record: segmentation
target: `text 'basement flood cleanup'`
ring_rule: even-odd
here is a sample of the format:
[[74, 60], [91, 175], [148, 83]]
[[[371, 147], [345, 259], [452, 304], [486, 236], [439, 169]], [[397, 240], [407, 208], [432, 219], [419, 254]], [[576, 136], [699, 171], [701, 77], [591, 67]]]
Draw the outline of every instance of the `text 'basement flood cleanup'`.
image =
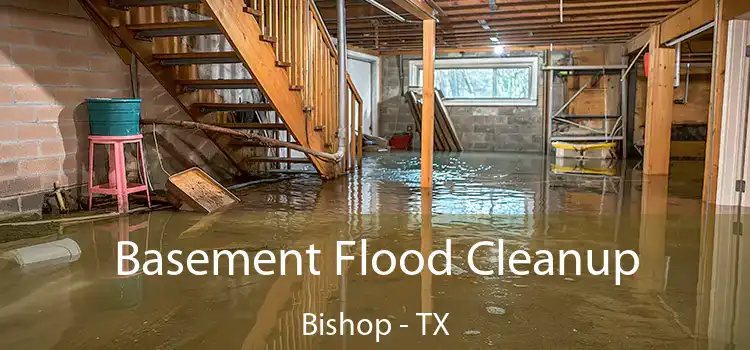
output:
[[[120, 241], [118, 245], [118, 275], [125, 276], [135, 274], [140, 270], [147, 275], [180, 275], [186, 270], [193, 275], [221, 274], [220, 264], [222, 260], [228, 262], [226, 269], [229, 275], [235, 275], [235, 264], [242, 264], [244, 276], [253, 273], [261, 275], [287, 275], [287, 266], [295, 266], [293, 273], [301, 276], [304, 272], [303, 263], [307, 260], [308, 270], [311, 275], [321, 275], [315, 259], [324, 253], [313, 244], [302, 252], [295, 250], [280, 250], [276, 253], [270, 250], [257, 251], [252, 258], [246, 251], [215, 250], [210, 253], [198, 249], [186, 254], [180, 250], [169, 251], [164, 257], [158, 250], [145, 250], [142, 267], [137, 257], [139, 252], [137, 244], [129, 241]], [[587, 271], [592, 275], [610, 275], [610, 253], [607, 249], [597, 253], [588, 249], [583, 254], [574, 250], [561, 250], [556, 253], [546, 250], [537, 250], [532, 254], [525, 250], [516, 250], [506, 255], [503, 240], [481, 241], [473, 244], [467, 253], [466, 259], [469, 270], [473, 273], [484, 276], [506, 274], [506, 265], [509, 272], [515, 275], [555, 275], [556, 270], [561, 277], [567, 272], [578, 276], [582, 274], [584, 257]], [[457, 267], [452, 263], [452, 241], [447, 239], [443, 250], [434, 250], [427, 257], [417, 250], [406, 250], [398, 256], [389, 250], [377, 250], [368, 260], [368, 246], [366, 238], [358, 242], [354, 241], [338, 241], [336, 251], [336, 274], [341, 275], [345, 269], [345, 262], [353, 261], [357, 255], [360, 261], [360, 275], [366, 275], [371, 271], [378, 275], [389, 275], [398, 270], [407, 275], [418, 275], [427, 269], [432, 275], [455, 275]], [[615, 250], [613, 254], [615, 284], [620, 285], [622, 275], [631, 276], [638, 270], [639, 262], [637, 254], [630, 250]], [[479, 267], [477, 262], [487, 260], [488, 252], [497, 266], [491, 269]], [[566, 269], [566, 259], [572, 266]]]

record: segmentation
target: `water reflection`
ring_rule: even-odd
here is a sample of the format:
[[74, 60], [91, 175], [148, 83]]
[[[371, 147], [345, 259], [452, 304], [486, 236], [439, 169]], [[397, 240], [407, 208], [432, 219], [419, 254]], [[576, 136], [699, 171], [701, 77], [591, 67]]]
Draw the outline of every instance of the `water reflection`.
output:
[[[241, 192], [242, 203], [234, 209], [208, 216], [168, 211], [63, 227], [49, 236], [4, 244], [0, 252], [68, 237], [82, 249], [80, 260], [33, 270], [18, 270], [9, 263], [0, 270], [0, 348], [68, 349], [89, 348], [353, 349], [412, 348], [422, 349], [547, 348], [674, 348], [717, 349], [750, 347], [746, 330], [750, 305], [747, 281], [748, 252], [737, 229], [745, 216], [719, 208], [704, 221], [693, 171], [677, 171], [671, 179], [647, 177], [621, 163], [604, 172], [582, 171], [580, 167], [565, 168], [551, 160], [532, 155], [465, 154], [436, 156], [435, 187], [429, 194], [420, 190], [418, 155], [406, 153], [366, 157], [364, 173], [324, 184], [310, 177], [261, 186]], [[116, 243], [124, 239], [138, 243], [140, 260], [144, 250], [243, 250], [252, 255], [261, 250], [302, 249], [314, 243], [323, 253], [313, 262], [323, 273], [279, 276], [238, 275], [200, 276], [116, 276]], [[478, 276], [468, 272], [466, 249], [478, 240], [506, 239], [506, 249], [636, 250], [641, 258], [640, 270], [617, 287], [612, 276]], [[343, 266], [344, 276], [336, 276], [336, 240], [369, 238], [370, 252], [388, 248], [397, 255], [411, 249], [428, 254], [453, 239], [454, 276], [361, 274], [358, 245], [348, 252], [357, 258]], [[380, 318], [408, 326], [375, 343], [373, 336], [303, 336], [304, 313], [335, 315], [343, 311], [351, 319]], [[422, 336], [417, 312], [451, 313], [447, 323], [450, 335], [435, 335]], [[482, 257], [481, 264], [498, 263], [489, 249]]]

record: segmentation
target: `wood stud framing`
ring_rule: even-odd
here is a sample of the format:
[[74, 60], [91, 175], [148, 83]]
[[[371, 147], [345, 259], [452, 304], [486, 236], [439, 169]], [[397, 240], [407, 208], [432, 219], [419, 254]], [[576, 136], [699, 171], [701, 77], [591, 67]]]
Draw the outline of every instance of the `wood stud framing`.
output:
[[[498, 37], [502, 44], [526, 46], [536, 45], [593, 44], [624, 43], [645, 30], [650, 25], [660, 21], [686, 6], [690, 0], [565, 0], [564, 22], [560, 21], [559, 3], [555, 1], [531, 0], [511, 0], [497, 1], [497, 11], [491, 11], [486, 1], [472, 0], [436, 0], [436, 4], [442, 8], [444, 14], [438, 17], [436, 32], [436, 48], [470, 48], [493, 45], [489, 37]], [[349, 44], [368, 50], [373, 50], [383, 54], [390, 54], [396, 51], [421, 50], [421, 31], [419, 22], [425, 18], [425, 11], [416, 8], [415, 4], [425, 4], [419, 0], [382, 0], [382, 4], [410, 21], [406, 23], [399, 22], [365, 2], [352, 2], [347, 5], [347, 39]], [[330, 32], [335, 34], [335, 0], [323, 0], [316, 2]], [[691, 15], [686, 27], [703, 20]], [[485, 20], [491, 29], [485, 31], [476, 20]]]

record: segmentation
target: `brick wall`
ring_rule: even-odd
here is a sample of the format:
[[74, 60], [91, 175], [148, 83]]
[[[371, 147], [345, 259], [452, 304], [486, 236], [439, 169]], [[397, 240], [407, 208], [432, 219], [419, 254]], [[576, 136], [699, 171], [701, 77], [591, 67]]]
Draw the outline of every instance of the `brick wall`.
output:
[[[88, 178], [88, 122], [84, 99], [91, 97], [131, 97], [131, 92], [128, 68], [116, 54], [75, 1], [14, 1], [13, 6], [0, 7], [0, 215], [22, 211], [39, 211], [44, 196], [51, 191], [55, 180], [66, 186], [84, 185]], [[202, 167], [219, 179], [225, 179], [236, 172], [234, 168], [212, 143], [202, 133], [159, 128], [159, 145], [168, 171], [173, 173], [195, 165]], [[188, 118], [164, 89], [146, 72], [139, 77], [143, 102], [143, 116], [150, 118]], [[158, 167], [153, 146], [153, 138], [150, 134], [145, 137], [153, 185], [157, 187], [164, 184], [166, 176]]]

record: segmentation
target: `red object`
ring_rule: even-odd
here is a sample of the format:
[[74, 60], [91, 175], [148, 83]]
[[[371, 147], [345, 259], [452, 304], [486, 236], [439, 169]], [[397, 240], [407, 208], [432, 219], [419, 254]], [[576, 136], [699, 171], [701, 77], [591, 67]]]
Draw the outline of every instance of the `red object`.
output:
[[389, 140], [389, 145], [392, 150], [412, 150], [412, 134], [399, 134], [397, 135], [393, 135]]
[[644, 56], [644, 60], [645, 76], [648, 77], [649, 73], [650, 54], [649, 52], [646, 52]]
[[[142, 141], [142, 134], [129, 136], [89, 136], [89, 180], [88, 184], [89, 202], [89, 211], [92, 207], [92, 195], [95, 193], [112, 195], [117, 197], [118, 203], [118, 212], [123, 213], [129, 210], [128, 195], [132, 193], [145, 191], [149, 209], [151, 206], [150, 195], [148, 190], [147, 181], [147, 176]], [[128, 184], [125, 167], [124, 146], [127, 143], [136, 143], [139, 147], [141, 166], [144, 182], [143, 184]], [[93, 185], [94, 173], [94, 145], [99, 144], [107, 145], [111, 149], [109, 160], [109, 184]]]

